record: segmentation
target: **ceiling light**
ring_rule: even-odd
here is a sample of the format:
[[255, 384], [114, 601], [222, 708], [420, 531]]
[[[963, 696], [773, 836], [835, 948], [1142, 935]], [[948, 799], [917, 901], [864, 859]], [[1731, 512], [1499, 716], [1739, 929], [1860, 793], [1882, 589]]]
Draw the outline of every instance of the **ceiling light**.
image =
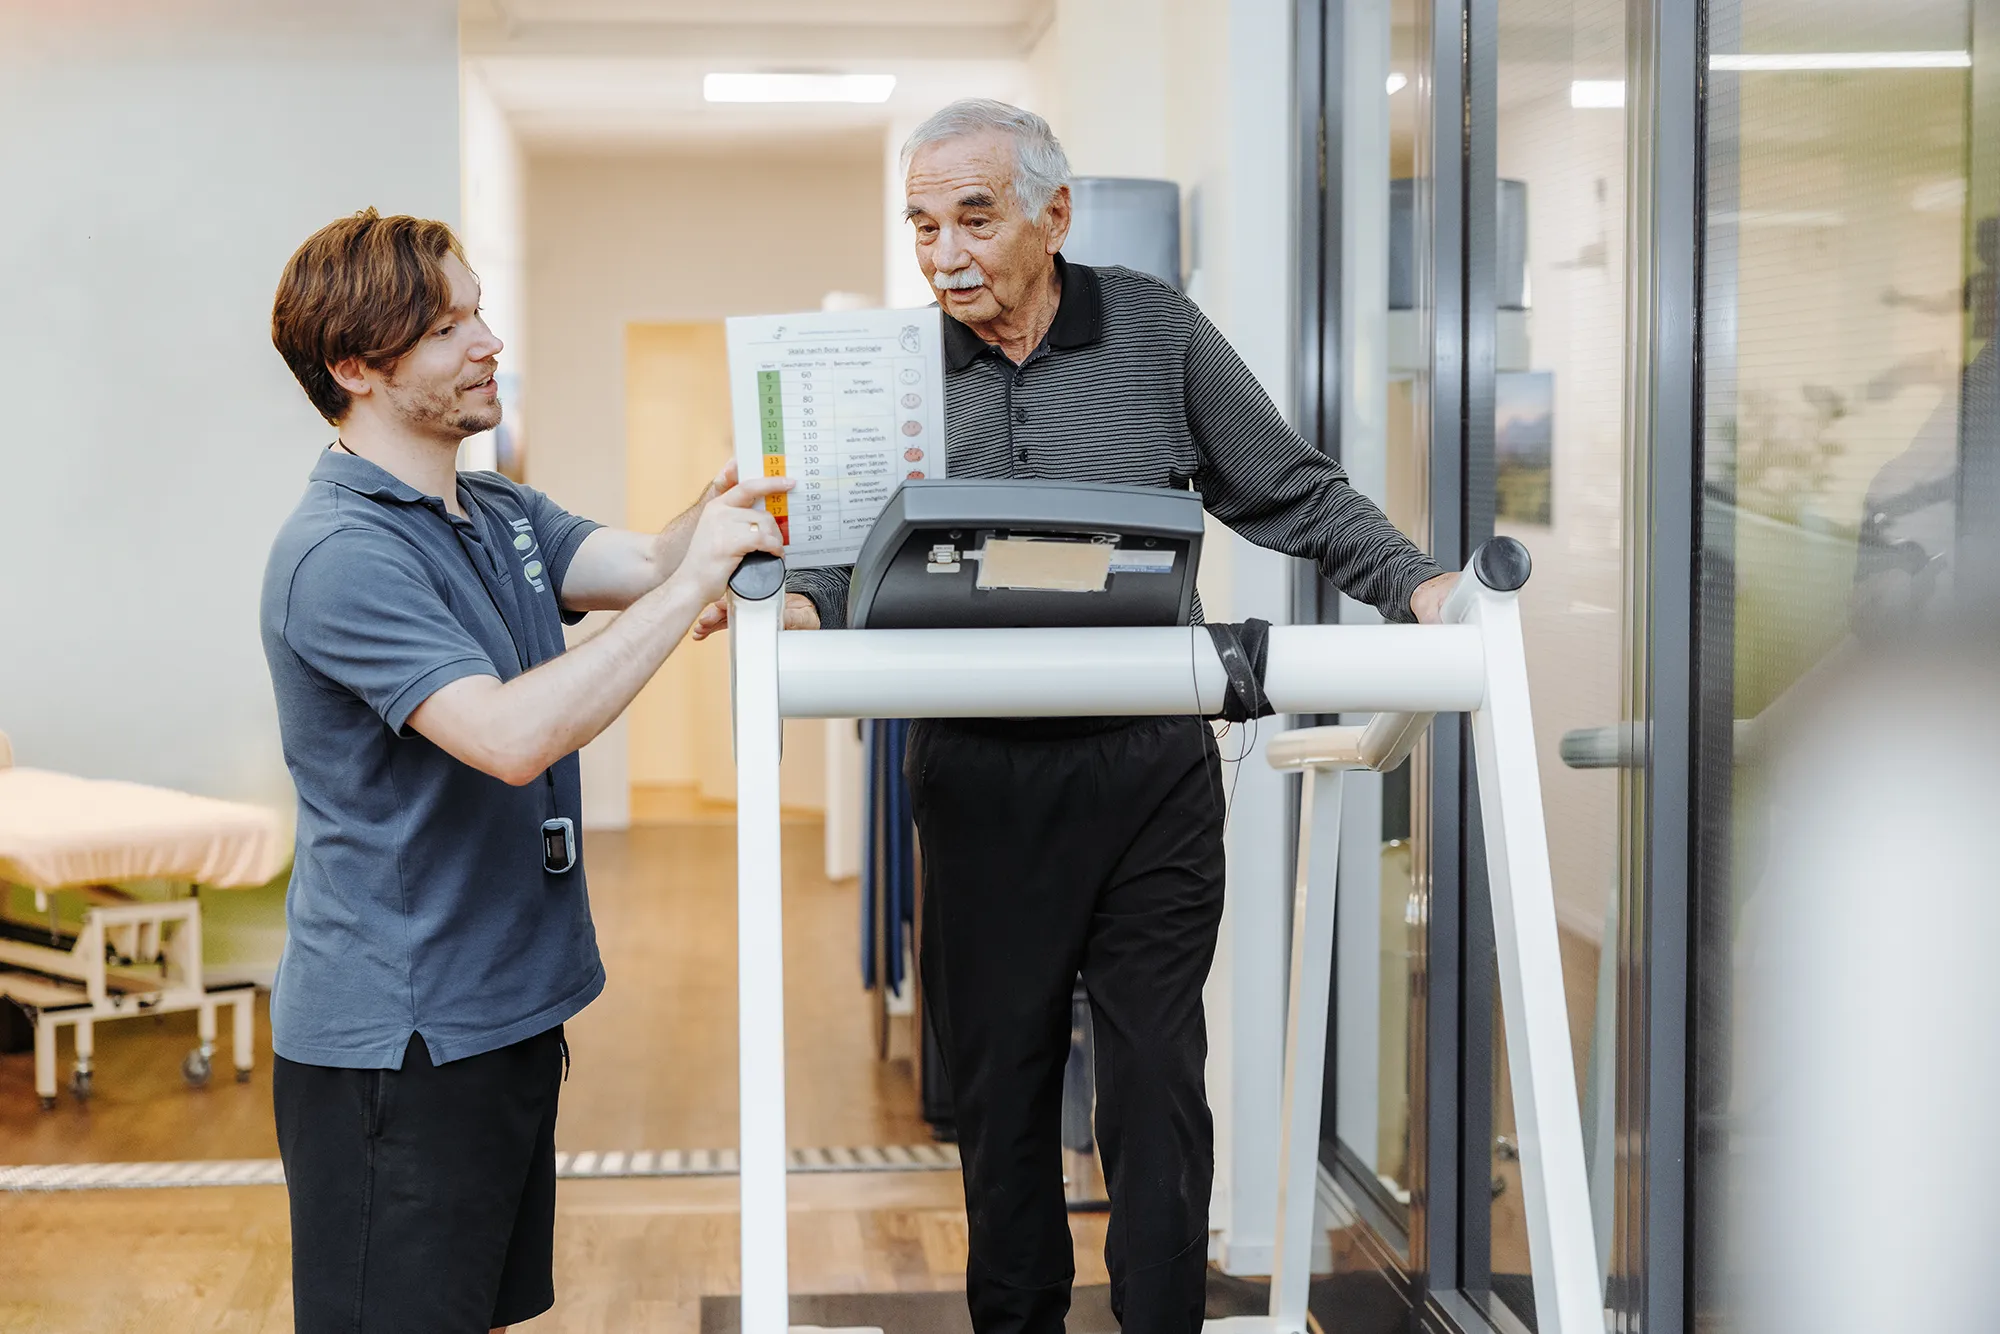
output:
[[1625, 106], [1626, 83], [1622, 80], [1574, 80], [1570, 86], [1570, 103], [1573, 108], [1584, 109], [1619, 109]]
[[1386, 90], [1389, 95], [1393, 95], [1408, 85], [1408, 79], [1404, 74], [1393, 72], [1387, 76], [1386, 85]]
[[894, 75], [802, 73], [708, 73], [703, 80], [704, 100], [711, 103], [882, 103], [888, 99], [896, 83]]
[[1969, 68], [1971, 63], [1970, 52], [1961, 51], [1907, 51], [1765, 54], [1728, 54], [1711, 56], [1710, 68], [1715, 71], [1754, 72]]

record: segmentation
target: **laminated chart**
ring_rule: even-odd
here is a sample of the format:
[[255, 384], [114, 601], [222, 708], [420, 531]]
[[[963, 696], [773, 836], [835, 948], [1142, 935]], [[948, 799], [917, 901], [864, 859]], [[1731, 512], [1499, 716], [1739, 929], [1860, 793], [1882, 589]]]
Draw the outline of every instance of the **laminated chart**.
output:
[[727, 331], [735, 445], [740, 476], [789, 476], [798, 482], [793, 492], [767, 502], [786, 541], [786, 562], [793, 567], [851, 564], [894, 489], [907, 479], [946, 476], [940, 317], [935, 307], [730, 318]]

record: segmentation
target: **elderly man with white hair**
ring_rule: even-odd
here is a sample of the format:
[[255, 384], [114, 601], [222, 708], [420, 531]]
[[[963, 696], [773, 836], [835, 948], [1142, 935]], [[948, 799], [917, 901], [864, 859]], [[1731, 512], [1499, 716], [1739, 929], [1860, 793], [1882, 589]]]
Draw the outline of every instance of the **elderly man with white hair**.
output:
[[[1106, 1254], [1114, 1305], [1127, 1331], [1191, 1334], [1202, 1326], [1214, 1132], [1202, 1082], [1207, 1043], [1201, 991], [1213, 958], [1224, 894], [1223, 795], [1215, 737], [1199, 717], [918, 722], [911, 730], [906, 767], [926, 866], [921, 959], [926, 1002], [952, 1088], [969, 1214], [968, 1302], [980, 1334], [1061, 1334], [1074, 1270], [1060, 1162], [1060, 1104], [1073, 982], [1081, 972], [1093, 1010], [1097, 1068], [1096, 1126], [1112, 1202]], [[1197, 489], [1215, 516], [1258, 544], [1315, 561], [1330, 580], [1395, 621], [1435, 620], [1451, 581], [1348, 482], [1338, 464], [1300, 438], [1216, 328], [1171, 286], [1129, 269], [1071, 264], [1060, 253], [1072, 219], [1067, 158], [1042, 117], [995, 101], [947, 105], [917, 129], [902, 152], [916, 256], [945, 316], [947, 459], [952, 476], [1056, 479]], [[848, 570], [796, 571], [785, 617], [793, 629], [844, 625]], [[721, 627], [717, 606], [697, 633]]]

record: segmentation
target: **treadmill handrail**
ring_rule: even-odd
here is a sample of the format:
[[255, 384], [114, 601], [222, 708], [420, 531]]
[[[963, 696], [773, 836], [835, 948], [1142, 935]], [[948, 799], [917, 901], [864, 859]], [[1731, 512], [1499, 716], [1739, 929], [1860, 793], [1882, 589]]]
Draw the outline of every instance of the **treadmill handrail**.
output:
[[[1265, 688], [1281, 713], [1380, 712], [1365, 728], [1309, 729], [1318, 736], [1281, 738], [1273, 761], [1302, 767], [1314, 817], [1301, 823], [1278, 1144], [1280, 1237], [1268, 1316], [1226, 1323], [1231, 1330], [1303, 1334], [1313, 1216], [1333, 920], [1333, 855], [1312, 852], [1311, 826], [1337, 830], [1342, 768], [1386, 766], [1406, 755], [1436, 711], [1470, 713], [1516, 1114], [1538, 1326], [1549, 1334], [1599, 1334], [1604, 1292], [1593, 1234], [1516, 588], [1527, 576], [1526, 550], [1502, 538], [1480, 550], [1444, 607], [1444, 626], [1292, 626], [1273, 629]], [[908, 716], [915, 705], [938, 717], [1011, 710], [1024, 700], [1061, 705], [1065, 662], [1071, 688], [1088, 679], [1094, 712], [1184, 714], [1208, 702], [1207, 661], [1217, 704], [1224, 682], [1210, 642], [1185, 628], [1155, 629], [781, 633], [781, 599], [737, 600], [731, 607], [732, 678], [736, 688], [742, 1329], [748, 1334], [783, 1334], [788, 1324], [782, 885], [778, 794], [780, 721], [783, 716]], [[1097, 656], [1085, 674], [1071, 652], [1087, 645]]]

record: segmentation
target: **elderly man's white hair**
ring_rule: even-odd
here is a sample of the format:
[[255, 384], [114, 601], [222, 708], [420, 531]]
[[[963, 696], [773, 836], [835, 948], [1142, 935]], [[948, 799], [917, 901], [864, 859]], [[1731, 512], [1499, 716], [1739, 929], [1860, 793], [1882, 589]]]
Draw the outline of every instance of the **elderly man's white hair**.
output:
[[1069, 183], [1072, 176], [1066, 154], [1046, 120], [1035, 113], [992, 99], [962, 99], [945, 106], [918, 126], [901, 149], [901, 166], [906, 175], [913, 156], [928, 146], [991, 132], [1002, 132], [1012, 140], [1015, 154], [1014, 195], [1031, 216], [1040, 217], [1058, 190]]

